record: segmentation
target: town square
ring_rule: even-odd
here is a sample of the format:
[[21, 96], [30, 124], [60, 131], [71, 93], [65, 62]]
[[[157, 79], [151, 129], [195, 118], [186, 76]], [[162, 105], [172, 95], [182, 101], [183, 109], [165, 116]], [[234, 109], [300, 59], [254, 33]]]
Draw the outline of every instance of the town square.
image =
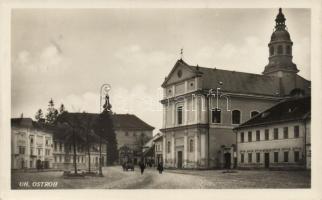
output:
[[7, 141], [11, 146], [11, 190], [53, 189], [286, 189], [311, 188], [311, 115], [310, 20], [310, 9], [279, 8], [267, 9], [96, 9], [17, 9], [12, 11], [12, 34], [11, 141]]

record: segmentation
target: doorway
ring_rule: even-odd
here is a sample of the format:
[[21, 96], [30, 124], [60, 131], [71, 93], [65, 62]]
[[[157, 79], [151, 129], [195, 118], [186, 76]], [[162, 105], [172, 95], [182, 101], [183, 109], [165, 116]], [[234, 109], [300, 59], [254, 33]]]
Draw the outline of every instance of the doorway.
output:
[[177, 168], [181, 169], [182, 167], [182, 151], [178, 151], [177, 155], [178, 154], [177, 158], [178, 156]]
[[270, 162], [269, 157], [269, 153], [265, 153], [264, 156], [265, 157], [264, 162], [265, 168], [269, 168], [269, 164]]
[[231, 154], [229, 153], [225, 153], [224, 156], [224, 160], [225, 164], [224, 162], [224, 168], [226, 169], [230, 169], [231, 167]]

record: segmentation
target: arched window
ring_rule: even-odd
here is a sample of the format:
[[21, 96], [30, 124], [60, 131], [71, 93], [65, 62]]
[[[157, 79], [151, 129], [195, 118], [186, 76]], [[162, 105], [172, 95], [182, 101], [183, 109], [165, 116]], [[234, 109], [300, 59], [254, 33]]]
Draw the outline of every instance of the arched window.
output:
[[283, 54], [283, 46], [282, 45], [278, 45], [277, 53], [279, 54]]
[[183, 106], [178, 106], [177, 109], [177, 124], [180, 125], [183, 123]]
[[238, 110], [233, 110], [232, 113], [232, 124], [240, 124], [241, 118], [241, 112]]
[[252, 118], [258, 114], [260, 113], [257, 111], [252, 111], [251, 114], [251, 118]]
[[274, 55], [274, 47], [272, 45], [270, 48], [270, 56]]
[[167, 143], [167, 152], [170, 153], [171, 151], [171, 142], [169, 140]]
[[194, 141], [191, 139], [189, 142], [189, 151], [192, 152], [194, 151]]

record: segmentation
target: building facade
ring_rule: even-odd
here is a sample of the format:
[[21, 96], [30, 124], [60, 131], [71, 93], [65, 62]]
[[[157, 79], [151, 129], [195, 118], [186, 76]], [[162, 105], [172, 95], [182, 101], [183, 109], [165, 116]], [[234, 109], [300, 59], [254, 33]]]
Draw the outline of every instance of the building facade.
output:
[[155, 153], [154, 155], [155, 165], [156, 167], [159, 163], [163, 162], [163, 135], [162, 133], [158, 133], [155, 137], [153, 141], [154, 143]]
[[310, 81], [306, 80], [297, 74], [298, 70], [296, 66], [292, 61], [292, 42], [285, 25], [285, 17], [280, 9], [276, 19], [276, 25], [269, 44], [269, 63], [265, 68], [262, 74], [255, 74], [195, 66], [190, 65], [183, 61], [182, 59], [178, 60], [162, 84], [164, 96], [161, 102], [163, 106], [163, 126], [161, 130], [164, 135], [163, 140], [163, 159], [165, 167], [184, 168], [230, 168], [236, 166], [237, 162], [236, 145], [236, 136], [233, 132], [233, 128], [250, 119], [298, 90], [304, 93], [310, 93]]
[[235, 128], [237, 136], [237, 144], [238, 166], [240, 168], [306, 168], [310, 168], [311, 159], [310, 158], [310, 120], [310, 97], [303, 97], [299, 98], [293, 98], [285, 100], [272, 107], [246, 122]]
[[51, 132], [48, 132], [38, 128], [31, 118], [15, 118], [11, 120], [11, 156], [12, 154], [11, 163], [11, 169], [24, 169], [33, 168], [44, 169], [51, 168], [53, 164], [53, 150], [52, 146], [53, 142], [53, 136]]

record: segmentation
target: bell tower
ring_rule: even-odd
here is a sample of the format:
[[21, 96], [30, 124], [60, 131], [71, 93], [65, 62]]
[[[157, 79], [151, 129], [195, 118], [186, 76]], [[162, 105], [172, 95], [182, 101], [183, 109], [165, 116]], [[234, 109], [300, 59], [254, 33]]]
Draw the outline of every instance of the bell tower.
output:
[[268, 45], [269, 49], [269, 59], [268, 57], [269, 63], [265, 67], [263, 74], [266, 75], [276, 76], [281, 77], [293, 75], [297, 74], [299, 71], [297, 68], [296, 64], [293, 63], [292, 58], [293, 58], [292, 53], [292, 49], [293, 43], [291, 40], [290, 35], [285, 24], [286, 19], [283, 13], [281, 8], [279, 8], [279, 12], [275, 20], [276, 23], [274, 31], [271, 36], [271, 39]]

